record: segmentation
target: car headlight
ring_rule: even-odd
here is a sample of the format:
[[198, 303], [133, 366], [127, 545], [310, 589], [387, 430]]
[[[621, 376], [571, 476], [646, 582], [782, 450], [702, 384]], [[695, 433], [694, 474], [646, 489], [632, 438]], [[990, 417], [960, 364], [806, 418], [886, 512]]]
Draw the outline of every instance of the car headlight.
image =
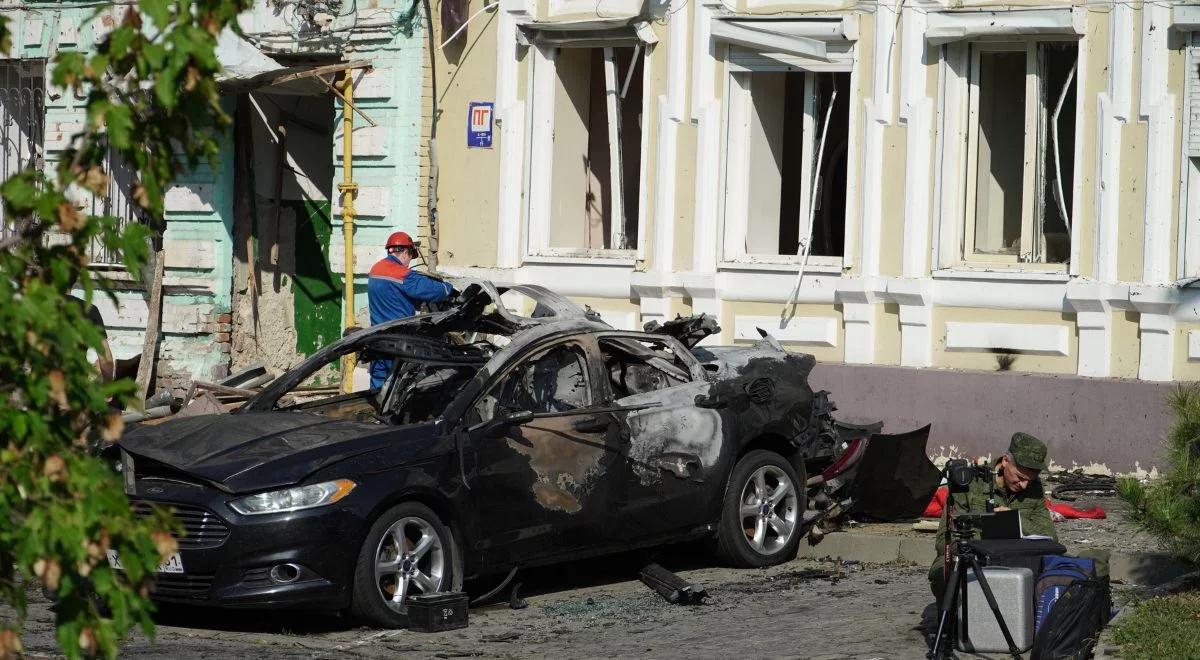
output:
[[253, 515], [294, 511], [318, 507], [334, 503], [344, 498], [357, 484], [347, 478], [331, 481], [261, 493], [229, 501], [229, 506], [235, 511], [244, 515]]

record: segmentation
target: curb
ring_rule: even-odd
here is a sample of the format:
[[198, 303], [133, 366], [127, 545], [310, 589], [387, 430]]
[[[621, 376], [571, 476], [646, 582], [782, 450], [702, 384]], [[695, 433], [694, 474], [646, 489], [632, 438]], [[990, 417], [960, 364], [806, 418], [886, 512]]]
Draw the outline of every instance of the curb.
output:
[[[803, 540], [798, 549], [798, 557], [819, 559], [828, 557], [877, 564], [898, 562], [928, 566], [934, 560], [933, 537], [905, 537], [853, 532], [829, 532], [816, 547]], [[1114, 581], [1140, 585], [1158, 585], [1194, 571], [1194, 567], [1162, 553], [1147, 553], [1112, 551], [1110, 557], [1110, 578]], [[1076, 552], [1088, 549], [1088, 546], [1068, 546], [1069, 551]]]
[[1137, 606], [1130, 604], [1125, 604], [1120, 610], [1108, 623], [1101, 632], [1094, 647], [1094, 659], [1099, 660], [1115, 659], [1120, 657], [1119, 646], [1115, 639], [1115, 628], [1121, 620], [1128, 617]]

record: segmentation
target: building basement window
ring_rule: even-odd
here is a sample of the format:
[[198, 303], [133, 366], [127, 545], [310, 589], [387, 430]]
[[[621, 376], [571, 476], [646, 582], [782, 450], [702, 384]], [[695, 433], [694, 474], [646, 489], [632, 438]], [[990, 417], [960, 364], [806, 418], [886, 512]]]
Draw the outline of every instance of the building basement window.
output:
[[643, 69], [643, 48], [636, 46], [588, 48], [558, 48], [554, 55], [556, 77], [555, 88], [548, 248], [631, 250], [637, 248], [642, 155]]
[[976, 43], [970, 44], [970, 63], [966, 205], [965, 256], [968, 261], [1063, 264], [1069, 260], [1076, 117], [1076, 66], [1079, 48], [1075, 42]]
[[844, 251], [850, 74], [841, 72], [814, 72], [790, 70], [731, 73], [729, 120], [727, 139], [725, 224], [727, 235], [726, 259], [800, 255], [811, 223], [810, 255], [842, 258]]

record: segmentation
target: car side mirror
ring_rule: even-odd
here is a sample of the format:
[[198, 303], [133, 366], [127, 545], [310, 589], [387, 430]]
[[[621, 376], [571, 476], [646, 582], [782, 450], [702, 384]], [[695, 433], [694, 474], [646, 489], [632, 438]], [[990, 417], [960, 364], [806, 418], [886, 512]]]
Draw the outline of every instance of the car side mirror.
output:
[[527, 410], [509, 413], [495, 420], [488, 428], [486, 434], [489, 437], [497, 438], [503, 436], [507, 431], [509, 427], [528, 423], [534, 419], [534, 413]]

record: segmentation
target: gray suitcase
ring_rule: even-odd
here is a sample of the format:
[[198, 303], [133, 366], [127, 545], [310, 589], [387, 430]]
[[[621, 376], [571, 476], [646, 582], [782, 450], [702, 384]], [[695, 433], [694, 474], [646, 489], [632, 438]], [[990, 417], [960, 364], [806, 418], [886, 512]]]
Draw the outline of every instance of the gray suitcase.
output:
[[[1030, 569], [998, 566], [986, 566], [983, 571], [1010, 633], [1019, 651], [1025, 651], [1033, 647], [1035, 612], [1033, 605], [1034, 575]], [[973, 571], [968, 571], [966, 638], [960, 620], [958, 628], [959, 648], [965, 651], [969, 648], [975, 652], [1008, 652], [1008, 646]], [[961, 617], [961, 607], [956, 607], [956, 615]], [[972, 647], [963, 643], [968, 637]]]

